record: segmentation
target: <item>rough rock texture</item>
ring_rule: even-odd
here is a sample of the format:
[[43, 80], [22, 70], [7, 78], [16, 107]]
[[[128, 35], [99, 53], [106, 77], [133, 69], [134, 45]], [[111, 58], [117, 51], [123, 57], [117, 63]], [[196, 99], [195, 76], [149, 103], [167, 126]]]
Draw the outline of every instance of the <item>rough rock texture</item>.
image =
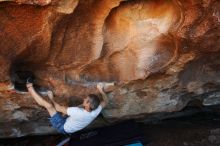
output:
[[17, 3], [18, 4], [27, 4], [38, 5], [43, 6], [47, 5], [51, 3], [51, 0], [0, 0], [0, 2], [8, 1]]
[[50, 2], [51, 4], [51, 0], [0, 0], [0, 2], [8, 1], [12, 2], [11, 1], [16, 3], [19, 4], [28, 4], [37, 5], [44, 6], [49, 4]]
[[155, 0], [148, 1], [144, 0], [90, 0], [40, 1], [18, 1], [18, 3], [33, 4], [35, 5], [22, 5], [11, 2], [0, 2], [0, 9], [0, 83], [0, 107], [0, 125], [5, 128], [0, 128], [1, 137], [20, 136], [32, 133], [40, 134], [54, 132], [48, 126], [47, 118], [48, 114], [33, 101], [28, 94], [20, 94], [10, 89], [16, 78], [16, 72], [21, 71], [30, 71], [35, 75], [37, 84], [54, 91], [60, 104], [78, 104], [87, 93], [97, 93], [95, 86], [98, 81], [113, 82], [117, 83], [115, 89], [109, 93], [110, 105], [102, 112], [106, 120], [144, 117], [149, 118], [148, 114], [179, 111], [195, 100], [200, 100], [199, 107], [204, 99], [204, 105], [217, 104], [220, 98], [220, 2], [216, 0], [175, 0], [171, 1]]

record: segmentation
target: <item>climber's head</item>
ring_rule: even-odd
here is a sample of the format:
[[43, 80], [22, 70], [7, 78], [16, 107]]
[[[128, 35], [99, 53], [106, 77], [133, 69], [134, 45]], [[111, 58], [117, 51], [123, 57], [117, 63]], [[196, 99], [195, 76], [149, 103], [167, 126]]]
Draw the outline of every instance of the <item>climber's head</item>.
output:
[[100, 100], [98, 96], [93, 94], [89, 94], [84, 100], [83, 103], [83, 107], [88, 111], [92, 111], [96, 109], [99, 105], [100, 104]]

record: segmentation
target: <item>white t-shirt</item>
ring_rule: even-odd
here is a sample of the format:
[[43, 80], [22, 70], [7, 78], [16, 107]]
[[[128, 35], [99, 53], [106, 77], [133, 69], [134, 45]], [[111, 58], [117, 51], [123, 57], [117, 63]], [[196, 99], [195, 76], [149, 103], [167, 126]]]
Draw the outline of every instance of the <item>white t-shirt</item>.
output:
[[67, 110], [67, 115], [69, 115], [69, 116], [66, 120], [65, 125], [64, 123], [64, 128], [65, 132], [70, 133], [72, 133], [80, 130], [86, 127], [87, 126], [98, 116], [102, 109], [102, 106], [100, 105], [99, 104], [98, 108], [90, 112], [87, 111], [83, 108], [75, 107], [68, 107]]

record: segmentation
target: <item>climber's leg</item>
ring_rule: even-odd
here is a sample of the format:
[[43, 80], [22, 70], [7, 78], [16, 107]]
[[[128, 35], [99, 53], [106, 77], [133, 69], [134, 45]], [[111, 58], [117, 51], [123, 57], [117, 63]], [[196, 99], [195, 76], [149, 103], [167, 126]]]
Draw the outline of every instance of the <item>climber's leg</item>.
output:
[[49, 113], [51, 117], [56, 114], [57, 111], [56, 110], [53, 105], [42, 98], [34, 89], [32, 85], [33, 84], [27, 84], [27, 87], [29, 92], [35, 100], [39, 105], [45, 107]]

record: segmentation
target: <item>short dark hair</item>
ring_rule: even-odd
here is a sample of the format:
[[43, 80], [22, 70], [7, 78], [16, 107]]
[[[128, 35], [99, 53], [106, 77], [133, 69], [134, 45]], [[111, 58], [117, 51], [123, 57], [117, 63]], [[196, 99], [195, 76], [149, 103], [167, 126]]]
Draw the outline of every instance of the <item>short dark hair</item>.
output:
[[96, 109], [99, 105], [100, 103], [100, 99], [97, 95], [93, 94], [89, 94], [88, 97], [89, 97], [90, 107], [91, 111]]

